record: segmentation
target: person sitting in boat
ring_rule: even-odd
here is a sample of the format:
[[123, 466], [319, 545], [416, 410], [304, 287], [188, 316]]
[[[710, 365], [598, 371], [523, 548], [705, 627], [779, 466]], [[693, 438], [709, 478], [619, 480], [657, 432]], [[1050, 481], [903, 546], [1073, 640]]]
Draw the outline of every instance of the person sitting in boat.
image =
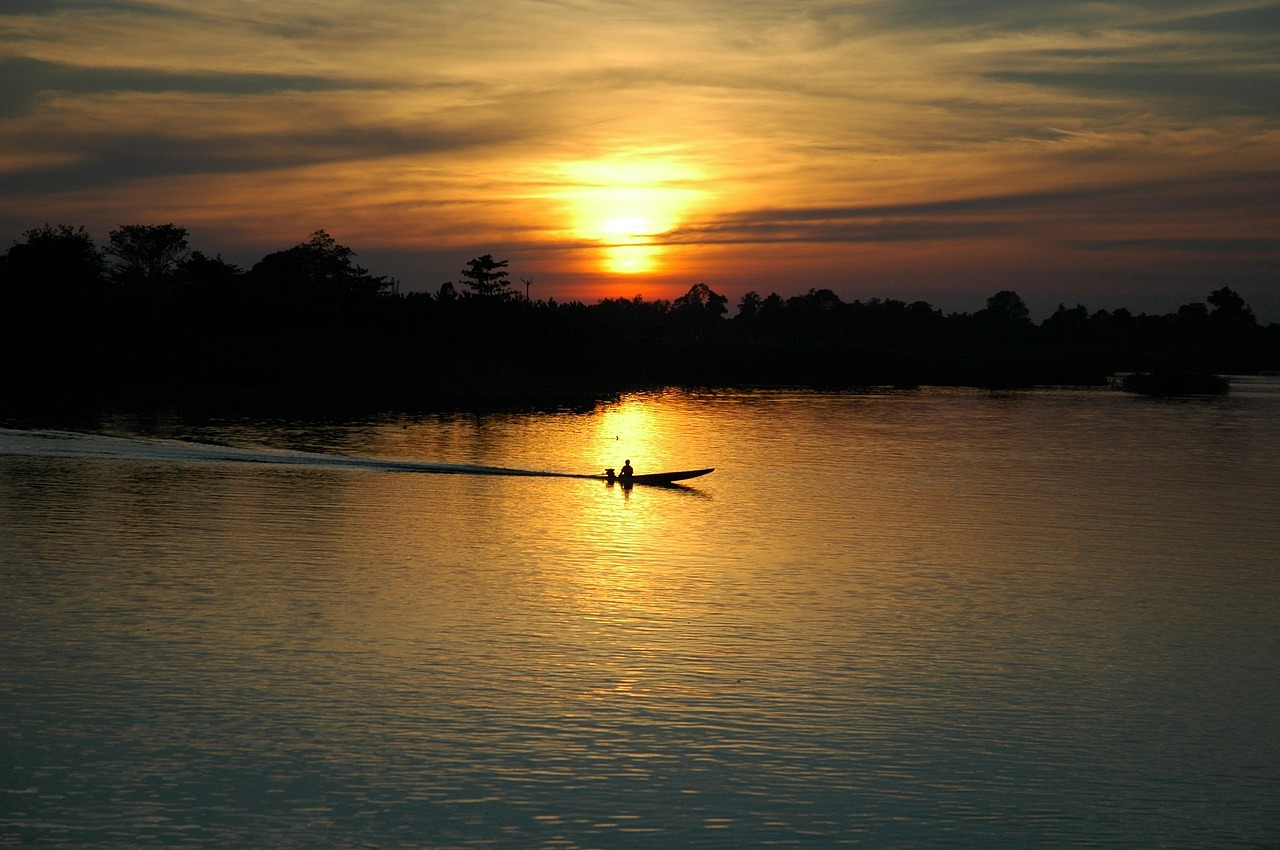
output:
[[633, 476], [634, 472], [629, 459], [626, 459], [618, 475], [619, 479], [624, 480], [628, 480]]

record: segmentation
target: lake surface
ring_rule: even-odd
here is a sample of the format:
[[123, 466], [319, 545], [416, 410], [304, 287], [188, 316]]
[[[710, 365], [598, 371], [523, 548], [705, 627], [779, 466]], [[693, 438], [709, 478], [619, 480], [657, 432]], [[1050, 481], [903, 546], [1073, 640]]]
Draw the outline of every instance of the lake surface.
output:
[[[1278, 848], [1280, 831], [1280, 378], [1239, 378], [1226, 398], [1157, 400], [1104, 390], [930, 390], [882, 394], [742, 393], [638, 395], [583, 413], [404, 418], [342, 423], [107, 417], [91, 433], [0, 429], [0, 847], [511, 848], [802, 847], [953, 848]], [[685, 488], [625, 488], [593, 480], [475, 474], [481, 466], [594, 474], [629, 457], [639, 472], [717, 466]]]

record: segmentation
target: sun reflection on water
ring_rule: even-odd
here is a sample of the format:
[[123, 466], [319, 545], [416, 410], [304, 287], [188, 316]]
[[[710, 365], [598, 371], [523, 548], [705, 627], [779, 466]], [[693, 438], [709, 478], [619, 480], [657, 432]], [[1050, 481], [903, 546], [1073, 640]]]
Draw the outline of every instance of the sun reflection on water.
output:
[[621, 456], [607, 465], [621, 467], [623, 460], [631, 459], [638, 472], [659, 471], [651, 466], [647, 470], [642, 467], [659, 462], [659, 447], [662, 442], [663, 423], [656, 408], [639, 400], [632, 398], [623, 403], [605, 408], [594, 420], [595, 441], [617, 451]]
[[[1257, 765], [1276, 763], [1275, 677], [1255, 675], [1278, 656], [1273, 599], [1276, 540], [1274, 407], [1162, 405], [1100, 392], [1037, 391], [1008, 398], [970, 391], [922, 391], [894, 396], [773, 394], [631, 396], [590, 414], [446, 418], [315, 431], [335, 452], [586, 472], [630, 457], [640, 470], [715, 465], [718, 473], [686, 491], [568, 478], [409, 474], [158, 457], [155, 447], [134, 456], [0, 454], [0, 571], [11, 602], [0, 620], [8, 750], [15, 821], [41, 847], [183, 845], [205, 824], [229, 845], [283, 848], [305, 844], [485, 846], [689, 846], [732, 823], [720, 846], [903, 846], [934, 829], [939, 847], [1213, 846], [1215, 834], [1267, 835], [1277, 808]], [[1209, 826], [1164, 816], [1185, 803], [1190, 788]], [[273, 444], [233, 427], [207, 436], [225, 445]], [[1108, 444], [1105, 460], [1081, 459], [1080, 444]], [[271, 426], [278, 448], [300, 435]]]

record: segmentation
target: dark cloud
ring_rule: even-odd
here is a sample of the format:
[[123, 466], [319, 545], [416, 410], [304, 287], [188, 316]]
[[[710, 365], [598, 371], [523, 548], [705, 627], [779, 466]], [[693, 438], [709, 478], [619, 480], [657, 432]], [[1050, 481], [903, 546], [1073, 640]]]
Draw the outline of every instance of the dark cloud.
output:
[[353, 87], [350, 81], [314, 76], [249, 73], [185, 73], [139, 69], [104, 68], [56, 63], [27, 58], [0, 59], [0, 77], [5, 83], [0, 89], [0, 116], [9, 117], [29, 112], [44, 93], [59, 92], [80, 95], [128, 92], [151, 93], [181, 93], [201, 95], [251, 95], [288, 91], [311, 92], [345, 90]]
[[50, 15], [65, 11], [90, 12], [134, 12], [155, 15], [170, 14], [153, 5], [143, 2], [131, 2], [131, 0], [4, 0], [0, 5], [0, 13], [11, 15]]
[[951, 27], [977, 28], [987, 26], [997, 26], [1003, 29], [1032, 28], [1043, 26], [1052, 21], [1071, 17], [1071, 12], [1060, 4], [1032, 4], [1010, 0], [901, 0], [894, 2], [881, 4], [881, 8], [874, 13], [878, 22], [892, 27], [908, 29]]
[[987, 78], [998, 82], [1023, 84], [1067, 90], [1084, 96], [1121, 95], [1162, 102], [1170, 109], [1182, 104], [1187, 111], [1203, 118], [1212, 115], [1237, 115], [1272, 116], [1280, 109], [1280, 90], [1273, 71], [1226, 70], [1213, 67], [1198, 67], [1193, 63], [1171, 64], [1117, 60], [1096, 62], [1092, 68], [1082, 71], [1006, 71], [987, 73]]
[[[0, 116], [12, 119], [5, 146], [11, 151], [60, 155], [60, 163], [11, 170], [4, 178], [5, 196], [19, 197], [111, 186], [137, 180], [197, 174], [230, 174], [491, 147], [542, 132], [540, 116], [524, 114], [517, 102], [490, 95], [484, 104], [465, 109], [441, 109], [424, 116], [370, 122], [344, 93], [387, 90], [381, 87], [356, 87], [346, 81], [312, 75], [195, 73], [89, 67], [21, 58], [0, 60]], [[122, 114], [120, 122], [96, 125], [82, 133], [68, 133], [59, 125], [45, 124], [39, 110], [43, 98], [52, 93], [74, 96], [146, 94], [178, 96], [172, 128], [135, 128], [127, 118], [126, 107], [111, 107]], [[272, 113], [270, 97], [250, 103], [247, 97], [278, 95], [320, 95], [298, 114], [306, 118], [287, 130], [254, 130], [252, 118], [230, 128], [219, 124], [218, 111], [204, 112], [200, 98], [246, 98], [245, 109], [265, 119]], [[465, 83], [434, 83], [433, 94], [452, 89], [463, 98], [472, 93]], [[262, 122], [279, 127], [278, 120]]]
[[[960, 198], [917, 203], [839, 207], [759, 209], [676, 230], [662, 240], [673, 243], [811, 242], [815, 243], [949, 241], [996, 235], [1061, 233], [1064, 221], [1082, 218], [1096, 222], [1147, 218], [1153, 221], [1164, 215], [1193, 216], [1233, 209], [1270, 209], [1280, 194], [1280, 172], [1227, 175], [1205, 175], [1196, 180], [1173, 180]], [[1258, 254], [1272, 251], [1280, 240], [1247, 238], [1233, 239], [1137, 239], [1152, 248]], [[1122, 246], [1121, 242], [1068, 240], [1056, 237], [1059, 244], [1091, 250]]]
[[1135, 249], [1165, 252], [1213, 255], [1262, 255], [1275, 254], [1280, 256], [1280, 238], [1167, 238], [1163, 239], [1124, 239], [1071, 241], [1067, 243], [1070, 247], [1094, 251], [1127, 251]]
[[1274, 116], [1280, 108], [1280, 91], [1274, 70], [1280, 59], [1280, 3], [1225, 11], [1209, 8], [1202, 2], [1130, 2], [1108, 6], [1067, 3], [1029, 4], [987, 0], [909, 0], [884, 8], [881, 19], [894, 26], [919, 32], [928, 39], [977, 37], [1033, 30], [1059, 34], [1063, 46], [1008, 43], [1009, 52], [992, 55], [993, 66], [978, 74], [995, 82], [1024, 84], [1095, 100], [1118, 96], [1153, 104], [1159, 109], [1205, 120], [1222, 115]]
[[1194, 14], [1162, 25], [1161, 29], [1172, 31], [1189, 31], [1195, 33], [1233, 33], [1265, 39], [1269, 42], [1273, 55], [1276, 49], [1274, 34], [1280, 30], [1280, 3], [1255, 8], [1224, 11], [1212, 11], [1200, 14]]
[[500, 131], [488, 126], [455, 128], [421, 126], [414, 128], [367, 128], [340, 126], [322, 130], [192, 138], [151, 135], [122, 135], [111, 138], [97, 137], [80, 152], [74, 164], [33, 168], [5, 176], [5, 195], [14, 197], [108, 186], [134, 180], [201, 174], [236, 174], [465, 149], [507, 141], [516, 130]]
[[927, 29], [956, 28], [977, 30], [994, 29], [1013, 31], [1062, 27], [1084, 30], [1106, 27], [1159, 30], [1186, 30], [1196, 32], [1257, 32], [1261, 27], [1273, 32], [1280, 23], [1280, 5], [1266, 4], [1253, 8], [1224, 11], [1205, 8], [1204, 0], [1134, 0], [1110, 5], [1058, 2], [1028, 3], [1017, 0], [897, 0], [882, 5], [872, 13], [880, 23], [903, 29]]
[[963, 221], [920, 217], [873, 221], [836, 216], [821, 218], [788, 220], [787, 216], [761, 213], [758, 220], [740, 219], [678, 229], [658, 240], [665, 244], [698, 244], [867, 243], [914, 242], [978, 238], [1008, 231], [1009, 225], [988, 221]]

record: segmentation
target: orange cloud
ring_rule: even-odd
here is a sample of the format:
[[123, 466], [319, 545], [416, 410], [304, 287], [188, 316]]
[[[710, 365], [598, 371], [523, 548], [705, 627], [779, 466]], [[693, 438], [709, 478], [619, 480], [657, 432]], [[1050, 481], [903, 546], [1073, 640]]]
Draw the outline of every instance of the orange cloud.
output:
[[[1280, 172], [1280, 103], [1269, 58], [1280, 24], [1273, 6], [1179, 1], [1159, 7], [985, 3], [981, 9], [933, 0], [835, 7], [714, 0], [623, 5], [594, 0], [439, 5], [390, 0], [370, 15], [367, 4], [289, 0], [266, 7], [211, 0], [74, 3], [46, 0], [11, 4], [0, 15], [0, 223], [14, 235], [48, 220], [86, 225], [99, 236], [124, 221], [174, 220], [243, 263], [325, 227], [361, 252], [362, 262], [414, 285], [433, 286], [480, 252], [508, 256], [547, 282], [542, 295], [633, 290], [669, 297], [696, 282], [792, 292], [842, 264], [847, 298], [960, 290], [973, 280], [1024, 276], [1050, 300], [1131, 281], [1168, 279], [1171, 302], [1230, 283], [1266, 315], [1277, 277], [1275, 175]], [[1214, 245], [1217, 264], [1191, 264], [1174, 245]], [[1037, 256], [1054, 271], [1030, 276]]]

